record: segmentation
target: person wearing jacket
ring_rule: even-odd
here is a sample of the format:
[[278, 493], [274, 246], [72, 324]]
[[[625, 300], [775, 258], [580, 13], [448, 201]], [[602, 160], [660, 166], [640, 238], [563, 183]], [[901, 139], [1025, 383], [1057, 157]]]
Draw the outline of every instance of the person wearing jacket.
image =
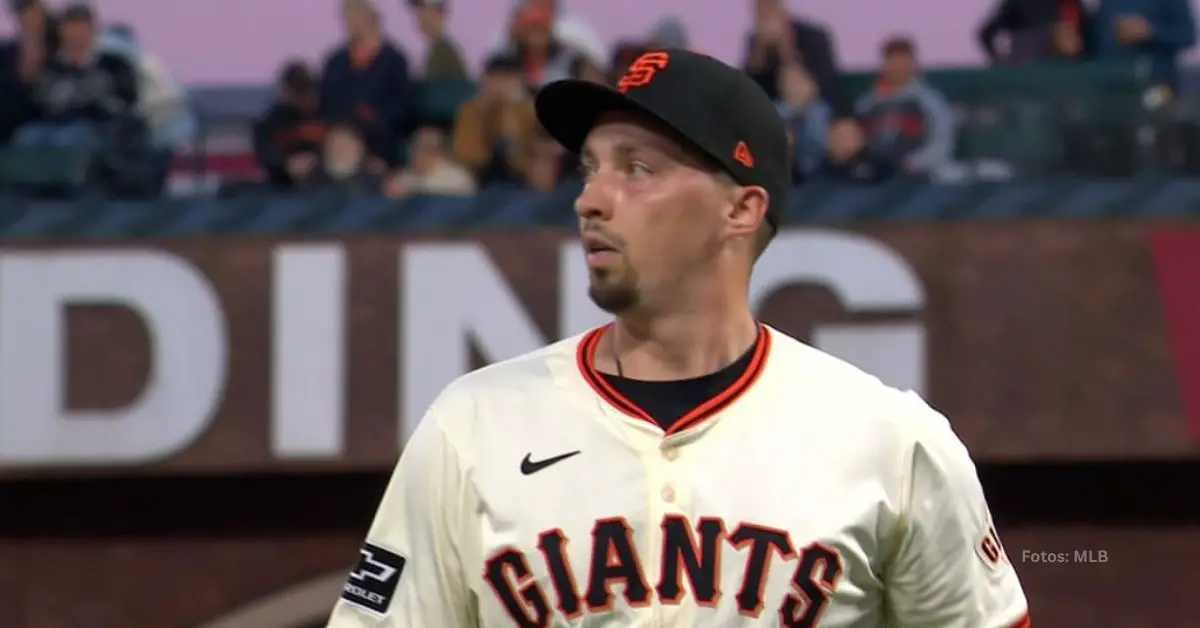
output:
[[139, 124], [148, 131], [149, 154], [146, 158], [145, 188], [150, 195], [159, 196], [165, 190], [174, 156], [186, 143], [195, 139], [198, 132], [198, 120], [189, 105], [185, 88], [170, 72], [158, 57], [144, 49], [129, 25], [120, 24], [107, 26], [101, 34], [97, 43], [97, 50], [121, 56], [134, 68], [138, 79], [138, 100], [135, 109]]
[[0, 92], [4, 97], [0, 99], [0, 144], [8, 143], [18, 128], [32, 120], [37, 115], [34, 91], [48, 62], [56, 58], [61, 44], [56, 19], [49, 13], [41, 0], [9, 0], [8, 4], [18, 28], [17, 34], [13, 39], [0, 43]]
[[253, 126], [253, 135], [255, 155], [270, 184], [282, 188], [292, 187], [309, 177], [319, 164], [324, 139], [325, 125], [318, 108], [318, 94], [317, 81], [303, 62], [293, 61], [283, 68], [278, 83], [279, 98]]
[[817, 85], [819, 99], [828, 104], [832, 113], [827, 136], [828, 161], [842, 166], [861, 150], [863, 141], [862, 130], [856, 122], [852, 103], [841, 86], [841, 74], [837, 64], [832, 35], [825, 27], [813, 22], [793, 17], [782, 0], [754, 0], [755, 27], [746, 40], [745, 70], [767, 93], [773, 100], [779, 100], [781, 71], [787, 64], [801, 63]]
[[14, 139], [17, 145], [98, 148], [114, 125], [122, 125], [136, 116], [139, 88], [137, 70], [121, 55], [98, 50], [95, 18], [89, 5], [77, 4], [65, 9], [58, 24], [61, 40], [61, 51], [45, 67], [34, 90], [37, 113], [37, 119], [19, 128]]
[[780, 68], [780, 97], [776, 104], [781, 117], [787, 125], [792, 157], [792, 182], [799, 184], [814, 177], [827, 160], [827, 137], [832, 114], [828, 103], [820, 99], [815, 82], [801, 63], [789, 62]]
[[897, 175], [919, 177], [931, 175], [951, 162], [955, 140], [955, 123], [952, 111], [942, 95], [923, 81], [918, 72], [915, 46], [912, 41], [904, 38], [895, 38], [886, 42], [883, 48], [883, 62], [876, 86], [857, 101], [855, 109], [865, 134], [865, 143], [859, 162], [868, 167], [871, 179], [886, 179]]
[[[999, 0], [978, 30], [977, 38], [991, 64], [1010, 65], [1056, 60], [1082, 60], [1090, 53], [1089, 15], [1081, 0]], [[1009, 44], [1005, 49], [998, 45], [1002, 34], [1007, 37]]]
[[1101, 59], [1144, 59], [1149, 61], [1152, 82], [1176, 91], [1179, 82], [1178, 59], [1182, 52], [1196, 44], [1197, 36], [1195, 19], [1189, 0], [1100, 0], [1092, 16], [1092, 39], [1095, 44], [1097, 57]]
[[131, 27], [124, 25], [110, 25], [103, 30], [97, 44], [98, 50], [122, 56], [134, 67], [139, 79], [139, 98], [136, 109], [149, 127], [154, 148], [169, 151], [176, 150], [195, 137], [198, 125], [196, 117], [189, 106], [186, 89], [166, 67], [160, 58], [142, 47]]
[[427, 79], [454, 78], [465, 78], [468, 73], [458, 45], [447, 32], [448, 0], [408, 0], [420, 30], [426, 41], [427, 47], [423, 77]]
[[538, 128], [532, 100], [522, 81], [520, 62], [515, 57], [499, 55], [488, 60], [477, 95], [460, 106], [454, 126], [453, 151], [455, 158], [474, 173], [480, 185], [505, 182], [512, 183], [520, 182], [524, 177]]
[[[541, 22], [549, 22], [548, 38], [562, 54], [557, 54], [547, 60], [539, 73], [539, 83], [543, 84], [569, 77], [569, 59], [578, 56], [585, 56], [594, 63], [601, 64], [608, 59], [608, 49], [592, 26], [579, 15], [567, 11], [559, 0], [516, 0], [513, 7], [512, 18], [501, 33], [497, 34], [489, 48], [493, 54], [515, 55], [519, 58], [523, 57], [520, 39], [518, 31]], [[546, 35], [539, 34], [535, 28], [535, 36], [545, 39]]]
[[342, 13], [348, 36], [347, 43], [333, 51], [326, 60], [321, 79], [320, 108], [326, 123], [353, 118], [364, 137], [373, 162], [381, 165], [398, 163], [412, 91], [407, 57], [383, 35], [378, 9], [371, 0], [342, 0]]

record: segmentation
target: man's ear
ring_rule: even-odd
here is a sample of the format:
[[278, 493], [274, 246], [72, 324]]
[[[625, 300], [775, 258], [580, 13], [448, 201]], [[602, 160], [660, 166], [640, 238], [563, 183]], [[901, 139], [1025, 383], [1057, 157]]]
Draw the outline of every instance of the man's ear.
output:
[[760, 186], [736, 186], [731, 191], [733, 197], [727, 217], [728, 223], [734, 235], [749, 237], [758, 231], [759, 227], [766, 222], [767, 211], [769, 196], [765, 189]]

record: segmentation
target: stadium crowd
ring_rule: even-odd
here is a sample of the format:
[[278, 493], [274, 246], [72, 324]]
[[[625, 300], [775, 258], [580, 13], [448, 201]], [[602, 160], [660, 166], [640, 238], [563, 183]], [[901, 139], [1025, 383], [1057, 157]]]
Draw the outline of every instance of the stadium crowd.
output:
[[[608, 51], [584, 18], [560, 9], [556, 0], [519, 0], [478, 77], [470, 76], [455, 41], [446, 28], [448, 12], [463, 8], [446, 0], [409, 0], [424, 42], [395, 42], [384, 32], [373, 0], [343, 0], [340, 7], [346, 38], [316, 69], [301, 61], [286, 62], [279, 75], [276, 101], [249, 130], [264, 180], [254, 184], [279, 189], [335, 188], [350, 193], [400, 197], [412, 194], [467, 195], [482, 186], [513, 185], [549, 191], [575, 175], [573, 160], [537, 127], [531, 98], [541, 84], [565, 77], [611, 82], [642, 52], [655, 47], [704, 48], [703, 42], [691, 42], [681, 22], [665, 17], [648, 35], [621, 41]], [[0, 144], [34, 150], [66, 150], [78, 175], [70, 192], [146, 198], [162, 193], [172, 158], [197, 135], [197, 121], [184, 90], [150, 51], [141, 50], [131, 25], [105, 23], [89, 4], [73, 4], [53, 13], [41, 0], [8, 0], [20, 29], [0, 50]], [[953, 164], [959, 118], [945, 95], [922, 78], [918, 43], [901, 34], [880, 43], [880, 66], [873, 86], [854, 98], [845, 93], [829, 30], [789, 11], [782, 0], [753, 0], [754, 28], [745, 38], [744, 68], [774, 98], [792, 133], [796, 182], [816, 179], [882, 181], [899, 176], [930, 178]], [[998, 0], [991, 14], [981, 18], [979, 44], [996, 66], [1131, 57], [1149, 60], [1157, 97], [1166, 100], [1179, 87], [1178, 55], [1196, 42], [1195, 22], [1188, 0]], [[415, 67], [408, 58], [424, 46], [424, 67]]]

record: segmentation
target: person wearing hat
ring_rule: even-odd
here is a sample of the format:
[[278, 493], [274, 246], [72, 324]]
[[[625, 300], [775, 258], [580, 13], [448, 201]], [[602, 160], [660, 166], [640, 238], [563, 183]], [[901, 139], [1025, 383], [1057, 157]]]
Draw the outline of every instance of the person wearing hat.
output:
[[277, 80], [277, 98], [253, 127], [253, 142], [255, 155], [270, 184], [279, 188], [292, 187], [307, 179], [319, 165], [325, 133], [325, 123], [318, 110], [318, 81], [304, 61], [295, 60], [285, 64]]
[[1021, 587], [996, 535], [972, 460], [946, 420], [917, 396], [887, 387], [875, 377], [757, 321], [748, 296], [752, 268], [782, 223], [789, 184], [786, 130], [770, 98], [745, 74], [707, 56], [678, 50], [654, 50], [637, 59], [615, 88], [574, 80], [549, 84], [535, 99], [541, 125], [567, 149], [580, 153], [586, 182], [575, 203], [591, 299], [614, 320], [581, 334], [463, 376], [442, 390], [409, 438], [329, 623], [330, 628], [645, 626], [680, 628], [764, 627], [1023, 628], [1030, 626]]

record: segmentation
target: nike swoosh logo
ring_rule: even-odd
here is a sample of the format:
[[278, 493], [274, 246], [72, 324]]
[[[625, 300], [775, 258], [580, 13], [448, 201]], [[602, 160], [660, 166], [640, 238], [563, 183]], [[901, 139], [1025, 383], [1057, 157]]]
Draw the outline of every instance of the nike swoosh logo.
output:
[[538, 472], [581, 453], [580, 449], [546, 459], [535, 461], [531, 459], [532, 454], [527, 454], [521, 462], [520, 470], [523, 475], [530, 475]]

